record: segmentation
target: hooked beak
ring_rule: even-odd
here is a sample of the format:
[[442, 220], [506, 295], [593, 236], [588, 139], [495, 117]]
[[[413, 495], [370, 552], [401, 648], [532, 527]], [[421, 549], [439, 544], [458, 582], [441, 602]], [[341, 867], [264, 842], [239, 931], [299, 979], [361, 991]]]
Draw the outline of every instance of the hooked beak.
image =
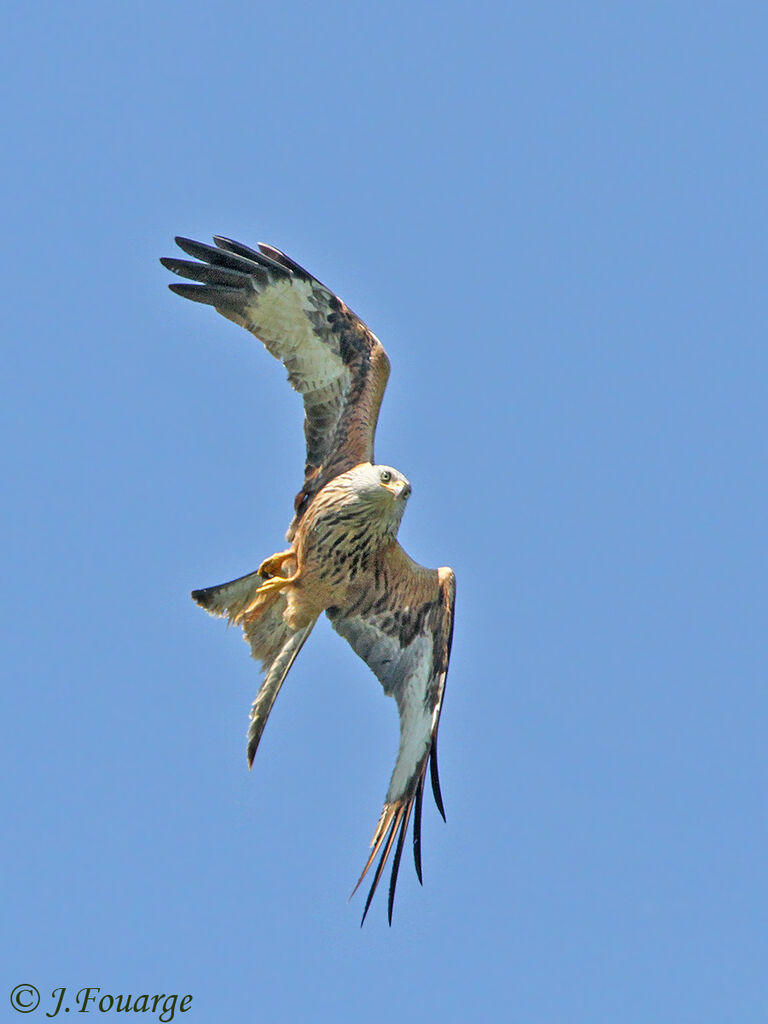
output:
[[381, 485], [396, 497], [395, 498], [406, 500], [408, 498], [411, 492], [411, 486], [408, 482], [400, 480], [402, 481], [393, 482]]

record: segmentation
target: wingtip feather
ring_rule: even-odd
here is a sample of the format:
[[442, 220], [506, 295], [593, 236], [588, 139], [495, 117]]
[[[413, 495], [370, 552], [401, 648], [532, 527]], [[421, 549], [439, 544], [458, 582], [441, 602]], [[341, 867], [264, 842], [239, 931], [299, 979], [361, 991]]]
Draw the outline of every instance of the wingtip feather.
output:
[[[279, 260], [272, 258], [271, 252], [265, 252], [260, 244], [257, 250], [227, 237], [215, 235], [214, 240], [217, 247], [222, 250], [248, 260], [264, 268], [278, 273], [280, 277], [284, 278], [291, 273], [291, 268]], [[272, 247], [266, 247], [269, 251]]]
[[446, 816], [440, 787], [437, 757], [437, 740], [434, 736], [430, 756], [430, 774], [433, 794], [437, 808], [444, 821], [446, 821]]
[[410, 817], [411, 811], [413, 805], [411, 801], [407, 806], [401, 820], [398, 839], [393, 859], [388, 898], [388, 923], [391, 928], [395, 894], [401, 857]]
[[[402, 805], [391, 805], [393, 814], [389, 816], [389, 823], [386, 832], [381, 832], [373, 853], [374, 857], [383, 843], [383, 848], [369, 892], [361, 920], [361, 927], [363, 925], [375, 893], [385, 865], [388, 859], [397, 830], [406, 808]], [[369, 866], [371, 858], [369, 858]]]
[[413, 848], [415, 869], [420, 885], [423, 885], [421, 853], [421, 830], [422, 808], [424, 778], [422, 774], [420, 779], [415, 798], [414, 826], [413, 827]]

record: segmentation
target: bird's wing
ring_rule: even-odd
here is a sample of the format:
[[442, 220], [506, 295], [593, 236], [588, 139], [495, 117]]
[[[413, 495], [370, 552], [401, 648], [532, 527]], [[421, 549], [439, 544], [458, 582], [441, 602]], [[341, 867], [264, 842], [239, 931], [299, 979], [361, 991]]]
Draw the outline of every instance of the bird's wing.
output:
[[290, 258], [269, 245], [259, 244], [258, 251], [226, 238], [215, 236], [215, 247], [177, 236], [178, 247], [200, 262], [165, 257], [160, 262], [173, 273], [198, 283], [169, 285], [173, 291], [189, 299], [214, 306], [224, 316], [252, 332], [286, 368], [291, 386], [303, 396], [305, 415], [306, 460], [304, 484], [296, 499], [295, 516], [287, 535], [290, 540], [309, 501], [330, 479], [362, 462], [373, 462], [374, 437], [379, 409], [389, 373], [389, 362], [383, 346], [365, 324], [334, 294]]
[[377, 855], [381, 852], [363, 914], [363, 922], [391, 850], [395, 847], [389, 892], [388, 913], [390, 924], [400, 859], [411, 814], [414, 809], [413, 848], [417, 874], [421, 882], [420, 828], [423, 787], [429, 762], [434, 797], [440, 814], [445, 817], [439, 784], [436, 741], [451, 646], [456, 577], [448, 567], [429, 571], [411, 560], [396, 542], [380, 555], [369, 576], [369, 585], [361, 590], [346, 609], [330, 608], [327, 613], [335, 630], [344, 637], [380, 680], [386, 693], [396, 698], [400, 719], [400, 741], [397, 759], [383, 808], [371, 845], [372, 851], [354, 891], [358, 888]]

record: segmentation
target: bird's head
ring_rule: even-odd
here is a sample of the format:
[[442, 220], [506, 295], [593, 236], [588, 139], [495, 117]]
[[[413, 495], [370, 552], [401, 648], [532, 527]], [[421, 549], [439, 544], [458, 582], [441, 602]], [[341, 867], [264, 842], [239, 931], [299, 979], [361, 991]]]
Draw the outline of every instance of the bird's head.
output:
[[396, 533], [411, 491], [411, 484], [404, 475], [390, 466], [362, 463], [342, 476], [348, 477], [348, 484], [360, 501], [387, 521], [387, 532]]
[[404, 503], [411, 494], [411, 484], [404, 475], [390, 466], [362, 463], [349, 472], [350, 480], [357, 492], [362, 496], [377, 504], [383, 501], [389, 502], [393, 500]]
[[382, 488], [391, 495], [398, 501], [405, 503], [411, 493], [411, 484], [403, 474], [389, 466], [373, 465], [372, 469], [377, 478], [376, 483]]

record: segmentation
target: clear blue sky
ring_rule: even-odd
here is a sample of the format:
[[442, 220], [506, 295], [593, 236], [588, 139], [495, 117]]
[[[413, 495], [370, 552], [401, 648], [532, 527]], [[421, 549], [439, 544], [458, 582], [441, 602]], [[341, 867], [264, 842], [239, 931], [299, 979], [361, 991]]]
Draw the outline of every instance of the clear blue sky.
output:
[[[0, 1018], [42, 1020], [54, 987], [194, 994], [188, 1024], [508, 1020], [520, 1024], [752, 1024], [766, 1019], [766, 282], [766, 5], [735, 2], [350, 4], [150, 3], [16, 5], [3, 30], [3, 472], [3, 892]], [[315, 631], [282, 692], [251, 774], [245, 768], [244, 729], [260, 676], [238, 634], [200, 612], [187, 592], [243, 574], [280, 546], [302, 469], [301, 410], [280, 366], [236, 326], [169, 293], [160, 264], [175, 234], [273, 242], [332, 286], [384, 341], [394, 367], [380, 422], [376, 455], [407, 473], [414, 487], [400, 539], [421, 563], [454, 566], [459, 588], [454, 651], [439, 741], [447, 825], [424, 800], [424, 889], [404, 857], [392, 929], [381, 893], [360, 931], [361, 900], [346, 901], [364, 860], [395, 757], [398, 721], [373, 676], [325, 622]], [[49, 1000], [26, 1019], [9, 1010], [7, 991], [28, 981]]]

